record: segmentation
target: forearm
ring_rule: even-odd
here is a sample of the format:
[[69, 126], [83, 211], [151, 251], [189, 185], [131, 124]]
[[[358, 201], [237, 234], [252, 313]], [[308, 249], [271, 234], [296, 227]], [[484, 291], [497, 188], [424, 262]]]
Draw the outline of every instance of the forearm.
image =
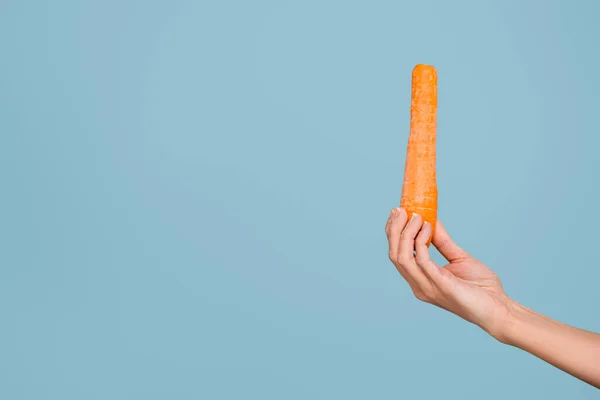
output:
[[600, 334], [572, 327], [546, 317], [518, 304], [514, 304], [506, 322], [506, 327], [498, 339], [504, 343], [517, 347], [530, 353], [566, 372], [600, 389]]

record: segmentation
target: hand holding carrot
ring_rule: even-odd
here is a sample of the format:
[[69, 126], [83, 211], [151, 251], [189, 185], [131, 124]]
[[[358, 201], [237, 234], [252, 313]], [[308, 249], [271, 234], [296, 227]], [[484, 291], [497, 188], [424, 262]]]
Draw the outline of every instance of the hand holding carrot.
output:
[[[410, 125], [400, 207], [392, 210], [386, 229], [389, 241], [389, 257], [409, 284], [417, 298], [453, 312], [494, 335], [500, 335], [498, 328], [507, 314], [509, 301], [497, 276], [487, 267], [470, 256], [453, 242], [437, 219], [438, 195], [436, 173], [436, 152], [438, 88], [436, 68], [430, 65], [417, 64], [412, 71]], [[448, 260], [449, 264], [439, 269], [429, 257], [428, 248], [432, 242]]]
[[450, 263], [440, 268], [430, 259], [427, 243], [432, 231], [431, 224], [424, 222], [420, 215], [414, 214], [409, 222], [405, 209], [394, 208], [391, 213], [385, 228], [389, 243], [389, 257], [411, 288], [417, 298], [447, 310], [480, 327], [501, 342], [523, 349], [562, 370], [600, 389], [600, 334], [573, 327], [548, 318], [519, 304], [507, 296], [497, 275], [482, 263], [471, 256], [454, 243], [440, 222], [436, 222], [432, 243]]
[[[499, 341], [523, 349], [570, 374], [582, 380], [600, 388], [600, 334], [575, 328], [550, 319], [524, 307], [509, 298], [504, 291], [500, 280], [495, 273], [455, 244], [437, 218], [438, 195], [436, 178], [437, 72], [433, 66], [418, 64], [412, 72], [411, 119], [400, 208], [393, 208], [385, 228], [389, 244], [389, 257], [409, 285], [417, 298], [447, 310], [482, 328]], [[440, 268], [430, 258], [428, 248], [431, 242], [450, 263]]]
[[417, 298], [452, 312], [466, 320], [477, 325], [495, 337], [502, 337], [501, 329], [508, 314], [510, 301], [503, 289], [500, 280], [493, 271], [472, 257], [453, 242], [441, 223], [437, 221], [432, 243], [449, 262], [446, 266], [440, 268], [430, 259], [427, 242], [432, 233], [432, 226], [415, 213], [409, 222], [407, 212], [400, 207], [392, 210], [385, 228], [389, 243], [389, 257], [401, 274], [409, 284]]

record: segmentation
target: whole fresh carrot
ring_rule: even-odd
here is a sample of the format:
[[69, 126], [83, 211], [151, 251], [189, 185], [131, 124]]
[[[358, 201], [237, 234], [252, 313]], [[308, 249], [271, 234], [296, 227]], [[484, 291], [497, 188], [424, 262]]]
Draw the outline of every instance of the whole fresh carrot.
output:
[[[437, 211], [438, 195], [436, 177], [436, 151], [437, 99], [437, 72], [433, 66], [418, 64], [412, 71], [412, 89], [410, 115], [410, 131], [407, 148], [405, 169], [401, 200], [401, 207], [405, 209], [410, 217], [415, 213], [421, 215], [423, 220], [431, 224], [433, 233], [437, 219]], [[431, 237], [427, 241], [427, 247], [431, 242]]]

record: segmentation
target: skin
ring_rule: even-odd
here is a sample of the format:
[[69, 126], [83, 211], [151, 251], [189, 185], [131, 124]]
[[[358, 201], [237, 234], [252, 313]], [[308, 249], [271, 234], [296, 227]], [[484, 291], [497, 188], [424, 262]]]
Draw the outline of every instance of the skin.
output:
[[427, 243], [433, 228], [416, 213], [409, 222], [405, 209], [395, 208], [391, 212], [385, 228], [389, 244], [389, 257], [418, 299], [449, 311], [481, 328], [502, 343], [522, 349], [587, 383], [600, 389], [600, 334], [591, 332], [566, 325], [535, 312], [519, 304], [507, 296], [497, 275], [489, 268], [456, 245], [438, 220], [433, 235], [432, 243], [447, 260], [447, 265], [439, 267], [430, 258]]

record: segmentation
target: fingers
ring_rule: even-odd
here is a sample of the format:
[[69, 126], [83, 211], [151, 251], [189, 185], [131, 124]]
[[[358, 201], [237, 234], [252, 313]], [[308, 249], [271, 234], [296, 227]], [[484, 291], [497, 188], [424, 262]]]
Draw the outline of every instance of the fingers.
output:
[[398, 271], [413, 290], [416, 285], [415, 281], [412, 278], [407, 272], [405, 268], [399, 263], [399, 246], [401, 234], [405, 227], [408, 218], [405, 210], [400, 208], [394, 208], [391, 212], [388, 220], [386, 224], [386, 233], [388, 237], [389, 245], [389, 258], [395, 266]]
[[430, 279], [435, 280], [439, 273], [439, 269], [431, 259], [428, 250], [427, 243], [432, 231], [431, 224], [425, 222], [422, 228], [418, 234], [415, 240], [416, 260], [417, 265], [422, 268], [425, 273]]
[[394, 208], [391, 212], [390, 217], [386, 226], [386, 232], [388, 237], [389, 245], [389, 257], [392, 262], [396, 263], [398, 256], [399, 242], [402, 231], [406, 225], [407, 217], [406, 210], [398, 208]]
[[400, 259], [406, 263], [410, 260], [414, 259], [414, 241], [421, 228], [422, 224], [422, 217], [414, 212], [411, 219], [403, 231], [400, 238], [400, 249], [398, 255]]
[[463, 258], [468, 257], [468, 254], [457, 245], [456, 245], [439, 220], [436, 223], [436, 225], [432, 241], [434, 245], [438, 250], [448, 261], [452, 262]]
[[423, 291], [428, 290], [430, 283], [429, 281], [417, 264], [414, 253], [415, 251], [415, 240], [422, 226], [422, 217], [417, 214], [413, 214], [409, 222], [401, 233], [398, 256], [396, 261], [399, 268], [401, 268], [405, 270], [407, 274], [418, 286]]
[[[386, 232], [389, 242], [389, 257], [403, 278], [408, 282], [416, 297], [424, 301], [430, 301], [433, 287], [432, 286], [432, 281], [428, 276], [434, 274], [438, 269], [429, 258], [429, 254], [426, 244], [428, 238], [431, 233], [431, 227], [427, 225], [422, 226], [422, 217], [417, 214], [413, 214], [410, 221], [407, 224], [408, 216], [404, 209], [393, 209], [386, 224]], [[418, 246], [417, 252], [418, 262], [415, 256], [415, 249]]]

